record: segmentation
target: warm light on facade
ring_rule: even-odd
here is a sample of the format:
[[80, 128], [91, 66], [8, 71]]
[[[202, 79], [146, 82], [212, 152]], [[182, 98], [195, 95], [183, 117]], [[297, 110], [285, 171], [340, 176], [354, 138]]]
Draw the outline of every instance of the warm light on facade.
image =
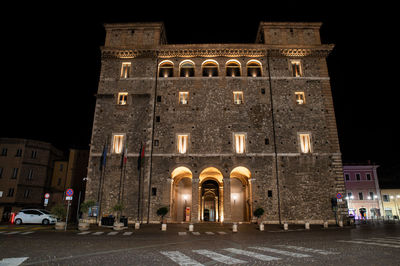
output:
[[290, 60], [291, 67], [292, 71], [292, 76], [295, 77], [301, 77], [302, 75], [301, 61], [299, 60]]
[[183, 105], [189, 104], [188, 103], [189, 92], [179, 92], [179, 103]]
[[300, 142], [300, 146], [302, 154], [303, 153], [311, 153], [311, 147], [310, 134], [299, 134]]
[[122, 93], [118, 93], [118, 100], [117, 104], [120, 105], [126, 105], [127, 103], [127, 101], [128, 93], [123, 92], [125, 93], [120, 92]]
[[129, 62], [124, 62], [122, 63], [121, 72], [121, 78], [129, 78], [130, 76], [131, 63]]
[[188, 145], [188, 135], [186, 134], [181, 134], [177, 136], [178, 142], [178, 153], [183, 154], [187, 153]]
[[300, 105], [305, 104], [305, 96], [304, 92], [295, 92], [296, 99], [296, 103]]
[[241, 154], [245, 152], [245, 134], [239, 133], [241, 134], [235, 134], [235, 147], [236, 153]]
[[116, 134], [114, 134], [113, 137], [112, 153], [119, 154], [122, 152], [123, 143], [124, 139], [124, 135]]

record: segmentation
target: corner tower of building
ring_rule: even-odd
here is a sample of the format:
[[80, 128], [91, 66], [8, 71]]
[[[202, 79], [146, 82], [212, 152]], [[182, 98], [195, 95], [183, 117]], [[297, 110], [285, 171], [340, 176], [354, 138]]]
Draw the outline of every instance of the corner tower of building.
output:
[[[123, 214], [132, 221], [158, 222], [157, 209], [166, 205], [169, 209], [168, 218], [169, 222], [198, 221], [228, 222], [254, 220], [253, 211], [261, 206], [265, 211], [264, 220], [273, 223], [309, 221], [313, 223], [335, 222], [336, 218], [330, 202], [338, 192], [345, 193], [338, 140], [326, 59], [333, 46], [321, 44], [319, 34], [320, 23], [269, 23], [261, 22], [255, 44], [167, 44], [163, 23], [149, 23], [106, 24], [106, 43], [102, 50], [102, 65], [96, 104], [88, 172], [87, 197], [98, 202], [100, 215], [109, 214], [112, 207], [120, 201], [124, 206]], [[344, 205], [339, 214], [345, 211]]]

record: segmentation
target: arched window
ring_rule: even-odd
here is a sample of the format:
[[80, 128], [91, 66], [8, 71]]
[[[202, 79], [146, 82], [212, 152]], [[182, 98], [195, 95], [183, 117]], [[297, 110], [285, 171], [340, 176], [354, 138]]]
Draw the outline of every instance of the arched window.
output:
[[236, 77], [241, 76], [241, 67], [239, 61], [235, 60], [229, 60], [226, 64], [226, 76], [231, 77]]
[[180, 77], [194, 77], [194, 62], [190, 60], [185, 60], [180, 63]]
[[247, 64], [247, 70], [248, 76], [253, 77], [261, 77], [262, 75], [261, 67], [261, 63], [257, 60], [250, 60]]
[[173, 77], [173, 65], [172, 61], [166, 60], [164, 61], [162, 61], [159, 65], [159, 77]]
[[209, 77], [218, 76], [218, 63], [214, 60], [207, 60], [203, 62], [202, 67], [202, 72], [203, 77]]

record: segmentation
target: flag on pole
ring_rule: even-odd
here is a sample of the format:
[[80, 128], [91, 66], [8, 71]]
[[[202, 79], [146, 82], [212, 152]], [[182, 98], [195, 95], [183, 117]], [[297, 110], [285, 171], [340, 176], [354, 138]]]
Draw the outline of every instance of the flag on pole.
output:
[[101, 156], [100, 165], [100, 170], [102, 170], [104, 166], [104, 169], [106, 165], [107, 151], [107, 140], [104, 144], [103, 151]]
[[140, 170], [144, 162], [145, 148], [145, 144], [142, 144], [141, 142], [140, 152], [139, 150], [138, 165], [138, 170]]

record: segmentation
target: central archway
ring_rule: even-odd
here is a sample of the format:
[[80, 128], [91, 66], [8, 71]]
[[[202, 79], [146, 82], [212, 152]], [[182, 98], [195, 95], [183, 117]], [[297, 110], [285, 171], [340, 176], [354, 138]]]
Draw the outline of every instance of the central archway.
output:
[[200, 220], [206, 222], [223, 222], [223, 175], [217, 168], [213, 167], [208, 167], [201, 172], [199, 176], [199, 201], [200, 205], [199, 212]]

